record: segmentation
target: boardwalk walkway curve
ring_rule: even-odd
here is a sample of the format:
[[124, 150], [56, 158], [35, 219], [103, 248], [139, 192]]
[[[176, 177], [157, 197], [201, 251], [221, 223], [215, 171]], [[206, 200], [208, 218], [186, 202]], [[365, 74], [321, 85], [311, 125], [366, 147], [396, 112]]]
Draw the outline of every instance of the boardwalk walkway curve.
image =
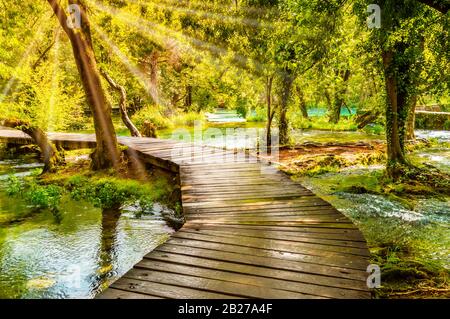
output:
[[[119, 143], [127, 146], [144, 160], [154, 165], [179, 173], [181, 185], [183, 211], [186, 217], [186, 224], [166, 242], [148, 254], [128, 272], [96, 298], [340, 298], [371, 298], [366, 283], [369, 252], [364, 237], [352, 222], [328, 203], [275, 168], [255, 160], [250, 161], [236, 152], [174, 141], [145, 138], [119, 137]], [[50, 139], [65, 148], [70, 149], [95, 146], [95, 137], [91, 135], [50, 133]], [[29, 143], [30, 138], [18, 131], [0, 129], [0, 142], [20, 144]], [[202, 154], [202, 158], [192, 162], [190, 152]]]

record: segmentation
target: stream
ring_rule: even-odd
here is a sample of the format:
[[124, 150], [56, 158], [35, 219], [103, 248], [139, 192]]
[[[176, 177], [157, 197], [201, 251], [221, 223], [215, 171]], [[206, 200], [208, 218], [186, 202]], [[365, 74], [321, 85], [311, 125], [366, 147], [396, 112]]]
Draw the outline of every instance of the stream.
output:
[[[93, 207], [90, 203], [64, 198], [61, 205], [62, 220], [56, 221], [52, 212], [44, 211], [30, 214], [30, 207], [26, 206], [22, 200], [7, 195], [4, 190], [5, 180], [11, 174], [18, 176], [27, 176], [42, 165], [38, 163], [11, 160], [0, 161], [0, 298], [92, 298], [100, 289], [104, 288], [126, 272], [146, 254], [165, 241], [173, 231], [165, 222], [159, 213], [165, 208], [157, 204], [154, 208], [154, 215], [137, 216], [132, 207], [126, 207], [119, 211], [106, 211]], [[4, 223], [12, 215], [19, 218], [17, 222]]]

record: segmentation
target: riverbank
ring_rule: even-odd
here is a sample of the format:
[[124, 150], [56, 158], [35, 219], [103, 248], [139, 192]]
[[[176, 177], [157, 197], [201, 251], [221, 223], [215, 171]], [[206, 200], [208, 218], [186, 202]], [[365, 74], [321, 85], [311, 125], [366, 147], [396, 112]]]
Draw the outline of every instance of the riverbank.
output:
[[174, 216], [180, 208], [176, 199], [178, 185], [171, 177], [157, 170], [148, 169], [146, 175], [134, 176], [133, 169], [113, 173], [108, 171], [92, 173], [89, 169], [88, 150], [66, 152], [67, 165], [52, 174], [40, 175], [42, 167], [37, 158], [30, 155], [7, 159], [0, 163], [0, 260], [2, 267], [0, 275], [0, 298], [91, 298], [125, 273], [146, 254], [167, 240], [174, 229], [167, 225], [167, 216]]
[[[347, 143], [322, 143], [308, 142], [280, 150], [280, 168], [341, 211], [358, 226], [366, 238], [371, 254], [371, 263], [379, 265], [382, 272], [380, 288], [375, 290], [375, 296], [379, 298], [450, 298], [450, 235], [450, 201], [449, 186], [438, 189], [426, 183], [391, 183], [384, 175], [384, 142], [364, 141]], [[444, 174], [450, 171], [450, 157], [448, 153], [448, 140], [444, 138], [424, 140], [409, 146], [411, 160], [417, 165], [428, 165], [423, 168], [438, 167]]]

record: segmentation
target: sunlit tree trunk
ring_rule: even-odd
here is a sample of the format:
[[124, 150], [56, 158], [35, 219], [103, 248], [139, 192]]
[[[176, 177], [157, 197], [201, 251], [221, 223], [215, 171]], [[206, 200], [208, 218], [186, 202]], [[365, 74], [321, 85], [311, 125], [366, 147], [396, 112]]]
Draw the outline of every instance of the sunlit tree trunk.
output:
[[141, 137], [141, 135], [139, 131], [129, 118], [127, 110], [127, 102], [126, 91], [124, 87], [118, 84], [108, 75], [106, 71], [102, 70], [101, 71], [102, 75], [113, 89], [120, 93], [120, 97], [119, 106], [121, 117], [123, 122], [130, 132], [131, 136], [137, 137]]
[[417, 96], [416, 96], [411, 99], [411, 105], [409, 109], [407, 121], [407, 134], [406, 139], [409, 140], [415, 140], [415, 113], [417, 102]]
[[101, 82], [101, 77], [98, 70], [91, 39], [90, 25], [86, 10], [82, 1], [74, 0], [69, 0], [69, 4], [77, 4], [81, 14], [81, 25], [79, 29], [70, 28], [67, 22], [67, 16], [60, 4], [57, 0], [47, 0], [59, 21], [61, 26], [67, 35], [71, 43], [75, 60], [81, 79], [88, 103], [93, 115], [97, 145], [94, 152], [91, 156], [93, 169], [103, 169], [112, 167], [116, 167], [119, 163], [119, 153], [115, 131], [111, 116], [111, 107], [106, 98]]
[[292, 73], [285, 69], [282, 76], [281, 89], [281, 98], [279, 110], [279, 141], [280, 145], [285, 145], [289, 143], [289, 126], [287, 116], [287, 114], [292, 87], [295, 77]]
[[190, 109], [192, 105], [192, 87], [191, 85], [187, 85], [186, 88], [186, 94], [184, 102], [185, 109]]
[[160, 55], [159, 51], [155, 50], [151, 53], [149, 62], [150, 70], [150, 84], [151, 94], [154, 101], [157, 105], [159, 99], [158, 84], [158, 75], [159, 69], [158, 60], [160, 56]]

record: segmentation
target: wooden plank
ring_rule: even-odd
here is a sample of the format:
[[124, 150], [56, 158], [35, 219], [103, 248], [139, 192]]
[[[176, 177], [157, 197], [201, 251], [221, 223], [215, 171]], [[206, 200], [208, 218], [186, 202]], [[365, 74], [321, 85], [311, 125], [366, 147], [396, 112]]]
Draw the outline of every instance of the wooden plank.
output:
[[262, 238], [278, 240], [282, 240], [290, 242], [298, 242], [317, 243], [330, 245], [334, 246], [355, 247], [367, 249], [365, 242], [360, 240], [353, 240], [343, 237], [330, 237], [321, 235], [307, 234], [300, 233], [293, 235], [288, 235], [283, 233], [266, 231], [264, 232], [256, 232], [251, 230], [237, 231], [218, 229], [207, 229], [196, 230], [184, 227], [182, 231], [188, 233], [205, 234], [217, 236], [234, 238], [239, 237]]
[[321, 244], [329, 245], [333, 246], [354, 247], [363, 249], [367, 249], [365, 242], [359, 241], [342, 240], [334, 238], [331, 239], [327, 238], [322, 238], [319, 236], [315, 238], [312, 238], [311, 235], [306, 236], [300, 233], [300, 234], [296, 236], [288, 235], [282, 233], [276, 232], [260, 232], [244, 231], [238, 232], [234, 231], [225, 231], [221, 229], [217, 230], [205, 229], [199, 230], [195, 230], [187, 228], [183, 228], [182, 232], [191, 233], [195, 233], [206, 234], [221, 237], [229, 237], [234, 238], [238, 237], [251, 238], [261, 238], [277, 240], [282, 240], [290, 242], [301, 242]]
[[142, 269], [136, 268], [128, 272], [125, 276], [125, 278], [135, 279], [143, 281], [147, 281], [169, 285], [173, 285], [179, 287], [192, 288], [207, 292], [216, 293], [227, 293], [234, 296], [244, 298], [284, 299], [298, 299], [300, 298], [307, 299], [318, 296], [313, 296], [308, 294], [293, 292], [288, 292], [283, 290], [277, 289], [244, 284], [208, 278], [187, 275], [183, 274], [169, 273], [162, 270], [157, 271], [148, 269]]
[[361, 288], [366, 287], [365, 281], [361, 280], [345, 278], [348, 274], [346, 269], [334, 268], [330, 266], [326, 267], [322, 267], [318, 264], [303, 263], [287, 259], [281, 260], [277, 258], [242, 254], [242, 251], [236, 252], [220, 251], [194, 247], [179, 246], [166, 243], [155, 250], [155, 251], [173, 253], [189, 256], [196, 256], [209, 259], [248, 265], [258, 266], [275, 270], [284, 270], [293, 271], [297, 273], [302, 282], [313, 283], [321, 285], [343, 288], [351, 288], [357, 286]]
[[[340, 277], [355, 279], [360, 279], [366, 276], [365, 271], [368, 264], [366, 258], [355, 258], [355, 256], [350, 256], [331, 252], [319, 254], [314, 254], [311, 250], [299, 251], [295, 251], [281, 250], [281, 248], [257, 247], [241, 245], [237, 245], [232, 243], [221, 243], [179, 238], [173, 238], [163, 247], [167, 246], [174, 251], [179, 251], [183, 249], [207, 254], [211, 258], [210, 254], [215, 254], [219, 256], [237, 257], [233, 255], [221, 255], [221, 253], [238, 253], [242, 255], [245, 260], [248, 256], [265, 257], [285, 261], [300, 262], [301, 269], [311, 269], [311, 273], [315, 273], [319, 274], [328, 275], [321, 267], [314, 269], [317, 265], [322, 265], [327, 268], [332, 267], [336, 267], [331, 269], [332, 273], [339, 272]], [[351, 269], [358, 270], [348, 272], [347, 269]], [[265, 259], [258, 259], [260, 261], [264, 263]], [[276, 263], [273, 259], [268, 261]], [[192, 254], [187, 252], [184, 254]]]
[[[366, 247], [364, 238], [358, 233], [337, 233], [335, 232], [325, 233], [321, 231], [317, 232], [306, 230], [304, 231], [302, 227], [297, 227], [293, 230], [280, 231], [266, 228], [258, 229], [260, 226], [237, 227], [229, 226], [218, 227], [215, 225], [203, 224], [201, 225], [189, 222], [183, 226], [183, 230], [199, 232], [202, 231], [210, 232], [211, 231], [234, 234], [239, 236], [245, 234], [251, 234], [255, 237], [278, 235], [288, 238], [301, 238], [305, 237], [313, 240], [320, 239], [326, 239], [334, 241], [344, 240], [363, 243], [363, 247]], [[317, 230], [323, 230], [322, 228]]]
[[[359, 298], [363, 295], [360, 291], [343, 289], [296, 282], [274, 278], [270, 278], [248, 274], [220, 270], [189, 265], [184, 265], [176, 263], [158, 261], [156, 260], [144, 259], [136, 265], [136, 268], [155, 270], [178, 274], [185, 274], [205, 278], [218, 279], [222, 281], [236, 282], [242, 284], [283, 290], [288, 291], [296, 292], [304, 294], [330, 298]], [[274, 297], [279, 299], [279, 296]]]
[[170, 285], [147, 281], [128, 278], [125, 276], [120, 279], [111, 285], [112, 288], [130, 292], [143, 294], [160, 297], [160, 298], [183, 299], [235, 299], [239, 297], [235, 296], [231, 296], [225, 294], [215, 293], [182, 287], [175, 285]]
[[273, 250], [294, 253], [298, 253], [316, 256], [330, 256], [330, 252], [344, 254], [363, 256], [368, 256], [369, 254], [366, 248], [342, 246], [307, 242], [294, 242], [277, 239], [259, 238], [240, 236], [222, 236], [207, 234], [188, 232], [181, 231], [173, 235], [172, 239], [167, 242], [172, 244], [177, 239], [193, 240], [213, 243], [234, 245], [246, 247]]
[[[363, 240], [364, 238], [356, 228], [350, 229], [327, 228], [323, 228], [309, 227], [300, 225], [292, 226], [278, 226], [256, 225], [237, 225], [229, 224], [227, 225], [220, 225], [220, 229], [226, 228], [249, 229], [257, 230], [261, 231], [268, 230], [272, 231], [291, 232], [297, 232], [301, 231], [306, 233], [331, 234], [337, 234], [347, 236], [353, 236], [353, 238], [359, 238]], [[190, 227], [196, 229], [200, 229], [206, 227], [212, 227], [218, 229], [217, 225], [208, 222], [202, 223], [195, 223], [188, 221], [183, 227]]]
[[97, 299], [163, 299], [160, 297], [158, 297], [147, 294], [137, 293], [118, 289], [111, 287], [110, 287], [98, 295]]
[[[194, 267], [228, 271], [228, 272], [252, 275], [268, 278], [273, 278], [290, 281], [297, 283], [311, 284], [326, 287], [340, 288], [364, 292], [367, 292], [367, 287], [365, 282], [346, 280], [344, 278], [342, 282], [344, 287], [336, 287], [328, 283], [325, 279], [330, 277], [322, 276], [312, 276], [291, 270], [278, 269], [257, 265], [246, 264], [223, 260], [218, 260], [197, 256], [184, 255], [175, 253], [158, 251], [154, 251], [146, 256], [145, 259], [153, 261], [153, 260], [191, 266]], [[318, 282], [312, 281], [316, 278], [321, 278], [322, 280]], [[348, 283], [351, 283], [349, 288]]]

